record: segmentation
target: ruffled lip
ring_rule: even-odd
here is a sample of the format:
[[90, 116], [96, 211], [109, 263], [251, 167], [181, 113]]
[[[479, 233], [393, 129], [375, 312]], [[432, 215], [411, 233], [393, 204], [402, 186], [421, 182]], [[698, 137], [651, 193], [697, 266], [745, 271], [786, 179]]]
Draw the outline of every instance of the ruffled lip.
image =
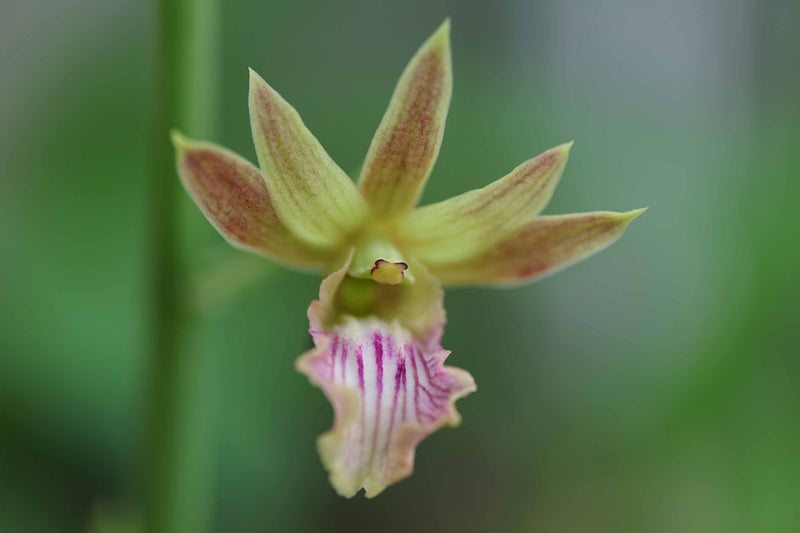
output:
[[334, 407], [335, 419], [333, 428], [318, 439], [318, 448], [324, 465], [329, 470], [331, 483], [341, 496], [351, 497], [364, 487], [367, 497], [374, 497], [390, 485], [412, 474], [416, 446], [425, 437], [442, 426], [457, 426], [461, 421], [454, 405], [457, 399], [477, 389], [470, 374], [458, 368], [442, 366], [449, 351], [427, 347], [397, 323], [389, 324], [376, 318], [360, 319], [350, 317], [332, 330], [314, 333], [316, 348], [298, 359], [297, 368], [325, 393]]

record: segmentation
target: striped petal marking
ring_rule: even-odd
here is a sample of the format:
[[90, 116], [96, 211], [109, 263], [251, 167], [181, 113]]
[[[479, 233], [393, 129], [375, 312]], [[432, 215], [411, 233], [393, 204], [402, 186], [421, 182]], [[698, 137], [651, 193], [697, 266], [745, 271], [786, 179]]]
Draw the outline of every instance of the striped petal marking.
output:
[[389, 485], [411, 475], [416, 445], [429, 434], [444, 425], [455, 426], [461, 421], [453, 402], [476, 389], [469, 373], [442, 364], [449, 353], [435, 343], [427, 344], [419, 341], [397, 323], [389, 324], [374, 318], [360, 320], [350, 317], [331, 332], [316, 332], [313, 337], [318, 348], [299, 363], [300, 368], [328, 397], [334, 405], [336, 421], [333, 429], [319, 438], [318, 449], [335, 488], [342, 496], [351, 497], [363, 486], [368, 498], [377, 495]]

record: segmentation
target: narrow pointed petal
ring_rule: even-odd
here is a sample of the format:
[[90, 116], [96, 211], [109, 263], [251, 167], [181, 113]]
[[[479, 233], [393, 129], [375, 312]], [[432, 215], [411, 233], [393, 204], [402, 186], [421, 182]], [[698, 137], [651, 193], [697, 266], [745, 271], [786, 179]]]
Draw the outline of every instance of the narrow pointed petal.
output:
[[294, 237], [283, 224], [275, 211], [264, 180], [259, 170], [245, 159], [226, 149], [214, 144], [189, 140], [175, 131], [172, 136], [176, 151], [176, 163], [181, 182], [192, 199], [213, 226], [227, 241], [237, 248], [264, 255], [284, 263], [304, 268], [320, 266], [329, 259], [328, 254], [312, 247]]
[[[416, 445], [439, 427], [459, 425], [460, 417], [454, 406], [457, 399], [475, 390], [474, 380], [466, 371], [442, 365], [448, 354], [440, 345], [444, 317], [434, 310], [428, 313], [439, 318], [429, 321], [424, 333], [418, 335], [397, 319], [390, 322], [372, 315], [364, 318], [338, 314], [336, 308], [337, 292], [347, 277], [349, 262], [329, 276], [321, 285], [320, 298], [309, 307], [309, 316], [315, 348], [298, 359], [295, 367], [322, 390], [334, 407], [334, 426], [318, 438], [318, 449], [323, 463], [330, 473], [330, 481], [340, 495], [352, 498], [363, 486], [367, 497], [376, 496], [388, 486], [410, 475], [412, 471]], [[436, 301], [428, 300], [437, 309], [441, 302], [441, 290]], [[432, 277], [420, 268], [424, 280]]]
[[296, 110], [290, 105], [256, 73], [251, 70], [249, 101], [252, 133], [261, 170], [265, 178], [275, 209], [286, 226], [301, 239], [315, 246], [333, 249], [351, 232], [359, 227], [366, 214], [366, 206], [354, 183], [331, 158], [302, 121]]
[[481, 189], [471, 191], [444, 201], [418, 208], [400, 217], [396, 223], [397, 239], [407, 253], [414, 255], [424, 263], [438, 263], [458, 261], [470, 257], [497, 244], [533, 218], [547, 205], [564, 170], [572, 143], [567, 143], [551, 149], [521, 164], [504, 177]]
[[466, 260], [450, 263], [428, 264], [430, 271], [444, 283], [451, 285], [469, 285], [486, 284], [503, 285], [520, 283], [534, 280], [555, 272], [588, 257], [612, 244], [621, 237], [630, 222], [645, 210], [639, 209], [623, 213], [607, 212], [595, 212], [553, 216], [543, 216], [534, 219], [509, 238], [490, 249]]
[[374, 136], [362, 170], [359, 187], [363, 195], [375, 210], [383, 214], [393, 214], [405, 211], [417, 202], [437, 157], [441, 143], [452, 90], [452, 72], [449, 33], [450, 26], [448, 18], [421, 47], [405, 69], [396, 87], [388, 108]]

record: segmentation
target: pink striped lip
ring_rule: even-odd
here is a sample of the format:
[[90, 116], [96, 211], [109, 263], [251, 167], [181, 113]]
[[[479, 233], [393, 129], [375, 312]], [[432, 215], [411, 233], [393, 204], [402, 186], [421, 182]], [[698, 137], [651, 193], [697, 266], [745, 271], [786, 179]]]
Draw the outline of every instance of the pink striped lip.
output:
[[[351, 496], [363, 487], [368, 497], [376, 495], [389, 485], [411, 474], [416, 445], [420, 440], [443, 425], [457, 425], [460, 419], [454, 407], [455, 400], [475, 390], [474, 381], [466, 371], [442, 365], [449, 353], [436, 344], [422, 343], [397, 323], [389, 324], [374, 318], [359, 320], [348, 316], [344, 323], [327, 332], [315, 332], [314, 338], [317, 349], [303, 358], [298, 366], [333, 402], [336, 418], [334, 428], [320, 438], [320, 452], [331, 474], [331, 480], [340, 495]], [[339, 400], [343, 389], [351, 392], [356, 400], [350, 404]], [[358, 409], [358, 416], [349, 416], [339, 410]], [[346, 427], [338, 427], [345, 418], [351, 421]]]

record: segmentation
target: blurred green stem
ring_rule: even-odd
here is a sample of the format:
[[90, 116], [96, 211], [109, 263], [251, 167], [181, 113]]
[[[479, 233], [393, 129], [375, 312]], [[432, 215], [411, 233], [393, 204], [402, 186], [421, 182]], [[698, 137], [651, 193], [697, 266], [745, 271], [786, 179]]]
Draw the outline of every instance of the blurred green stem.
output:
[[[189, 347], [186, 279], [181, 245], [179, 208], [183, 199], [175, 169], [173, 149], [169, 140], [169, 129], [177, 127], [193, 136], [214, 137], [217, 104], [218, 0], [161, 0], [157, 5], [158, 24], [157, 67], [154, 91], [155, 114], [151, 148], [153, 161], [150, 177], [151, 233], [150, 237], [152, 278], [149, 382], [146, 466], [143, 470], [145, 530], [154, 532], [205, 531], [210, 529], [210, 512], [206, 496], [212, 490], [207, 476], [197, 475], [197, 461], [187, 460], [192, 457], [192, 424], [197, 425], [197, 406], [192, 405], [197, 396], [198, 382], [192, 375], [198, 366], [197, 355]], [[198, 487], [205, 482], [209, 487]]]

